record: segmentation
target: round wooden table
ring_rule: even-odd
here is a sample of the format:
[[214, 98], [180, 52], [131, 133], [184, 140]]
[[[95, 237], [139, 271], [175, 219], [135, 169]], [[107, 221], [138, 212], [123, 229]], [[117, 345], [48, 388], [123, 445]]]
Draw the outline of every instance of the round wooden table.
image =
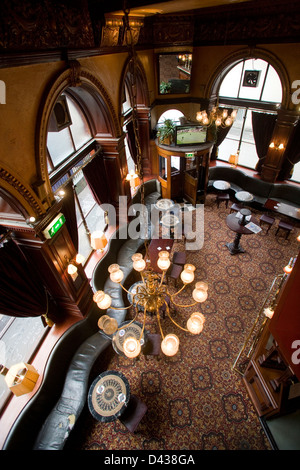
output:
[[[251, 215], [251, 211], [247, 209], [241, 209], [240, 212], [243, 216], [241, 218], [237, 217], [236, 213], [229, 214], [226, 219], [227, 226], [236, 234], [234, 241], [230, 243], [226, 243], [226, 246], [232, 255], [239, 253], [244, 253], [245, 251], [240, 245], [240, 240], [242, 235], [249, 235], [254, 233], [253, 231], [248, 229], [245, 225], [249, 222], [251, 222], [258, 225], [258, 221]], [[250, 221], [245, 219], [251, 216]]]
[[[129, 337], [133, 337], [139, 340], [141, 336], [142, 328], [142, 324], [136, 321], [132, 323], [128, 320], [120, 324], [119, 329], [113, 334], [112, 341], [112, 346], [116, 353], [124, 357], [126, 357], [124, 353], [123, 346], [125, 339]], [[146, 338], [146, 334], [145, 329], [141, 339], [141, 346], [145, 345]], [[132, 298], [130, 301], [131, 302]]]
[[217, 180], [213, 182], [213, 187], [217, 189], [218, 190], [223, 191], [227, 191], [230, 187], [230, 183], [226, 181], [222, 180]]

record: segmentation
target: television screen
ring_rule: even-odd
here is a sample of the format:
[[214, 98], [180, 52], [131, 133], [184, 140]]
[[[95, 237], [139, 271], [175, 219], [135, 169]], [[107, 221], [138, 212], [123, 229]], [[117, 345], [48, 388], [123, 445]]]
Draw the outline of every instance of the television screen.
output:
[[176, 126], [176, 145], [195, 145], [207, 142], [206, 141], [207, 133], [207, 129], [203, 128], [202, 126], [196, 125], [186, 125], [182, 126]]

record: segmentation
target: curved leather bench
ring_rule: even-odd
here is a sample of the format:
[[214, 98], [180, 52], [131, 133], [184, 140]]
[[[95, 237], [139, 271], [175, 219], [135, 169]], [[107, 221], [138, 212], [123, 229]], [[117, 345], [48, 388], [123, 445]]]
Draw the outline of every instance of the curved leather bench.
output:
[[250, 204], [252, 206], [261, 209], [267, 200], [268, 199], [274, 199], [279, 202], [286, 203], [294, 206], [299, 207], [300, 195], [300, 188], [288, 184], [272, 183], [266, 182], [260, 179], [253, 177], [247, 175], [240, 170], [224, 166], [217, 166], [209, 168], [209, 176], [208, 191], [213, 190], [213, 182], [216, 180], [224, 180], [230, 182], [231, 186], [229, 192], [234, 196], [236, 192], [242, 190], [250, 192], [254, 197]]
[[[43, 383], [35, 395], [22, 411], [12, 427], [3, 447], [4, 450], [62, 450], [72, 429], [79, 417], [85, 404], [89, 383], [89, 375], [94, 364], [101, 354], [111, 343], [110, 338], [102, 334], [99, 330], [97, 324], [100, 315], [106, 313], [117, 319], [119, 324], [125, 319], [127, 311], [109, 309], [105, 312], [99, 310], [95, 303], [86, 318], [73, 326], [65, 333], [55, 346], [48, 360], [43, 379]], [[131, 256], [144, 246], [144, 240], [140, 238], [132, 239], [120, 239], [120, 228], [109, 241], [107, 252], [94, 269], [92, 277], [92, 291], [104, 290], [111, 295], [113, 300], [112, 305], [116, 307], [124, 307], [123, 291], [119, 284], [111, 282], [107, 269], [110, 264], [118, 263], [124, 273], [124, 284], [132, 272], [132, 263]], [[145, 203], [152, 204], [161, 196], [157, 190], [154, 195], [150, 192], [145, 192]], [[152, 180], [146, 189], [158, 188]]]

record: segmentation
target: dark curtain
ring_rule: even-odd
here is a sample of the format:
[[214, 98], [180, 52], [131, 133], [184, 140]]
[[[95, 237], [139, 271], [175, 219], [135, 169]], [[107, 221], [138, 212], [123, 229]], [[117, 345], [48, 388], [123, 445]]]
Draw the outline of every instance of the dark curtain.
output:
[[106, 174], [103, 157], [102, 155], [98, 155], [89, 163], [83, 168], [83, 173], [89, 187], [92, 193], [95, 200], [99, 205], [111, 202], [110, 201], [109, 183]]
[[273, 133], [277, 117], [277, 115], [256, 112], [252, 112], [252, 126], [254, 139], [256, 147], [257, 154], [259, 159], [256, 165], [255, 169], [259, 174], [261, 171], [261, 169], [264, 162]]
[[66, 224], [73, 243], [76, 250], [78, 253], [78, 232], [76, 214], [75, 199], [74, 195], [73, 184], [71, 180], [65, 188], [65, 194], [63, 199], [62, 208], [62, 212], [66, 219]]
[[290, 138], [286, 150], [285, 155], [285, 159], [278, 177], [279, 180], [283, 180], [291, 178], [293, 170], [294, 165], [300, 161], [300, 121], [298, 121], [297, 125], [296, 125]]
[[[216, 139], [211, 153], [211, 157], [210, 160], [212, 161], [217, 159], [218, 157], [218, 148], [221, 144], [223, 142], [232, 126], [231, 124], [231, 126], [224, 128], [218, 127], [216, 131], [216, 135], [214, 136], [210, 134], [210, 129], [208, 132], [208, 139], [209, 141], [212, 136], [212, 139]], [[228, 115], [230, 115], [233, 110], [234, 109], [228, 109]]]
[[137, 163], [137, 151], [135, 143], [135, 138], [133, 122], [131, 120], [126, 126], [126, 137], [129, 150], [133, 160], [136, 165]]
[[[27, 260], [18, 246], [13, 240], [8, 240], [0, 249], [0, 270], [1, 274], [0, 291], [0, 313], [6, 315], [14, 317], [36, 317], [45, 314], [54, 320], [57, 313], [52, 300], [41, 282], [38, 274]], [[44, 318], [43, 323], [45, 324]]]

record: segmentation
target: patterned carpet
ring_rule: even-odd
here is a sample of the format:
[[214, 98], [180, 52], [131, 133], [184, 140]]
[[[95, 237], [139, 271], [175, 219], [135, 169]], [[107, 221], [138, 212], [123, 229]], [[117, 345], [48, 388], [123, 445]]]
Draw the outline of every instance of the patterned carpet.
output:
[[[232, 365], [249, 331], [276, 274], [282, 273], [282, 269], [297, 252], [296, 228], [287, 241], [280, 232], [275, 238], [276, 223], [267, 234], [265, 228], [260, 233], [242, 237], [241, 244], [246, 252], [232, 256], [224, 244], [233, 241], [235, 235], [227, 226], [225, 220], [229, 211], [222, 203], [218, 210], [214, 195], [208, 195], [205, 207], [205, 235], [203, 248], [197, 252], [187, 252], [187, 261], [197, 266], [195, 280], [205, 280], [209, 284], [208, 300], [200, 306], [206, 318], [203, 332], [197, 337], [179, 330], [167, 320], [162, 321], [164, 333], [172, 331], [179, 335], [181, 351], [173, 358], [142, 357], [136, 362], [114, 354], [108, 360], [107, 369], [119, 370], [128, 378], [132, 392], [140, 397], [149, 407], [134, 436], [119, 421], [103, 424], [93, 418], [86, 407], [68, 442], [67, 449], [98, 450], [203, 450], [216, 449], [239, 450], [269, 450], [270, 445], [261, 427], [240, 375], [232, 369]], [[190, 312], [176, 312], [176, 321], [184, 326]], [[154, 318], [149, 317], [146, 327], [147, 331], [158, 332], [158, 327]], [[184, 249], [183, 243], [176, 241], [172, 249], [179, 251]], [[182, 295], [181, 301], [188, 303], [191, 291], [187, 291], [187, 295]], [[92, 381], [101, 370], [94, 370]], [[257, 219], [261, 213], [252, 210]]]

